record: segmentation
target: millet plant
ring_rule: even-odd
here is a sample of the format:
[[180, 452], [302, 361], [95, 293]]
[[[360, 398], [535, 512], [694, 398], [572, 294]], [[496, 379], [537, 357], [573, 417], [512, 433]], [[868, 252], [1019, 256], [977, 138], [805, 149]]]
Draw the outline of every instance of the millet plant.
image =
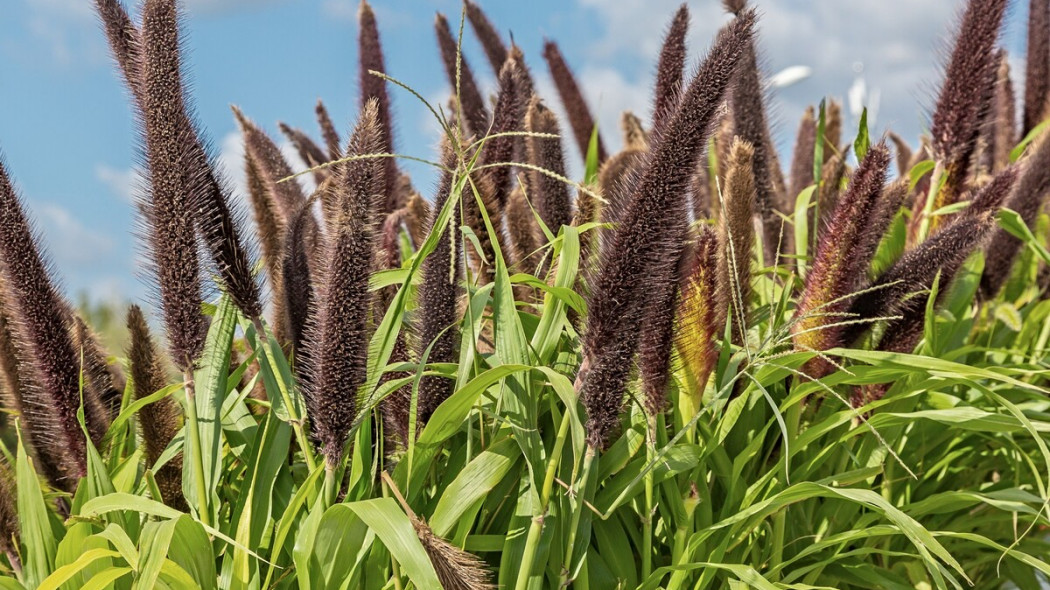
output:
[[[743, 0], [726, 0], [727, 20], [703, 56], [685, 44], [691, 15], [685, 4], [670, 17], [656, 70], [650, 119], [624, 113], [622, 151], [609, 151], [581, 88], [558, 44], [546, 41], [540, 61], [506, 41], [478, 4], [465, 0], [457, 19], [436, 15], [436, 52], [452, 90], [449, 105], [426, 105], [443, 129], [436, 190], [418, 191], [403, 168], [390, 94], [427, 102], [385, 68], [379, 22], [366, 0], [359, 10], [359, 113], [343, 126], [317, 103], [319, 135], [277, 124], [310, 169], [297, 175], [265, 127], [233, 107], [244, 142], [249, 214], [243, 214], [197, 120], [183, 78], [179, 1], [144, 0], [136, 23], [119, 0], [93, 0], [138, 124], [146, 178], [137, 200], [142, 256], [150, 262], [155, 323], [136, 305], [127, 310], [128, 349], [107, 352], [85, 317], [64, 298], [8, 171], [0, 164], [0, 384], [12, 445], [0, 448], [0, 589], [403, 589], [1037, 588], [1050, 577], [1050, 221], [1044, 209], [1050, 189], [1050, 2], [1031, 0], [1023, 98], [1015, 100], [1008, 56], [999, 46], [1007, 0], [968, 0], [961, 13], [927, 135], [914, 144], [890, 131], [883, 139], [846, 128], [839, 103], [823, 100], [804, 111], [788, 166], [782, 167], [769, 130], [755, 11]], [[491, 99], [460, 49], [466, 29], [476, 34], [496, 83]], [[558, 96], [539, 95], [532, 67], [547, 67]], [[584, 178], [568, 178], [574, 157], [583, 162]]]

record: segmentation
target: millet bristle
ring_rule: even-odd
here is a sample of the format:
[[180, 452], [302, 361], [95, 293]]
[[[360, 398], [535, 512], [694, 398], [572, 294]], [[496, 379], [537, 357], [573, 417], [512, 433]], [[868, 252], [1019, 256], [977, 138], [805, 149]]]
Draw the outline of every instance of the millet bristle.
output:
[[534, 272], [537, 261], [536, 251], [539, 247], [538, 237], [539, 231], [533, 211], [523, 188], [519, 185], [512, 192], [508, 200], [506, 212], [507, 228], [513, 251], [513, 258], [518, 269], [524, 272]]
[[[394, 153], [393, 126], [393, 114], [389, 97], [386, 80], [368, 72], [373, 71], [386, 74], [385, 62], [375, 15], [367, 0], [362, 0], [359, 12], [359, 51], [360, 67], [359, 76], [361, 104], [362, 108], [371, 100], [377, 100], [380, 131], [380, 153]], [[385, 201], [380, 209], [380, 213], [390, 213], [398, 207], [394, 199], [399, 170], [395, 158], [383, 158]]]
[[717, 364], [719, 345], [724, 331], [726, 311], [720, 302], [717, 268], [719, 264], [719, 240], [714, 230], [705, 225], [701, 225], [696, 236], [696, 244], [692, 251], [691, 265], [682, 289], [681, 301], [678, 313], [680, 326], [674, 337], [689, 388], [698, 403], [710, 375]]
[[[294, 128], [280, 121], [278, 126], [282, 134], [292, 143], [303, 162], [310, 168], [315, 168], [329, 161], [329, 155], [301, 129]], [[312, 173], [316, 183], [319, 184], [327, 178], [329, 173], [327, 169], [317, 169]]]
[[[434, 228], [440, 211], [452, 196], [453, 186], [453, 173], [447, 170], [443, 175], [432, 210], [430, 222], [431, 231], [442, 231], [433, 251], [427, 256], [422, 265], [423, 279], [418, 295], [419, 305], [417, 329], [418, 339], [417, 355], [421, 359], [427, 347], [432, 347], [427, 358], [427, 363], [455, 362], [459, 340], [458, 285], [462, 270], [459, 256], [455, 248], [456, 223], [450, 222], [446, 228]], [[452, 394], [454, 383], [446, 378], [435, 376], [423, 376], [418, 387], [417, 415], [421, 425], [426, 423], [439, 405]], [[450, 148], [446, 143], [444, 160], [445, 166], [451, 169], [455, 167], [455, 157]]]
[[[334, 468], [340, 458], [356, 413], [358, 388], [365, 382], [367, 362], [369, 303], [373, 298], [367, 285], [374, 266], [375, 228], [378, 210], [383, 198], [384, 181], [382, 159], [355, 159], [341, 166], [336, 215], [323, 257], [323, 275], [310, 316], [309, 327], [303, 348], [303, 360], [309, 373], [304, 389], [312, 430], [329, 468]], [[383, 148], [377, 101], [369, 101], [362, 110], [346, 150], [348, 156], [378, 153]]]
[[418, 537], [433, 566], [442, 587], [447, 590], [494, 590], [498, 587], [492, 583], [492, 574], [487, 568], [485, 562], [476, 556], [461, 549], [436, 535], [426, 523], [412, 516], [411, 521]]
[[[524, 117], [528, 97], [524, 96], [523, 89], [526, 83], [521, 65], [517, 58], [512, 55], [503, 66], [499, 73], [497, 100], [494, 108], [491, 135], [525, 130]], [[492, 137], [486, 140], [478, 161], [481, 166], [510, 162], [514, 156], [515, 144], [523, 138], [512, 136]], [[511, 167], [503, 165], [487, 169], [488, 175], [492, 182], [495, 200], [501, 207], [505, 207], [513, 184]]]
[[92, 439], [96, 446], [101, 445], [102, 440], [112, 421], [120, 412], [125, 382], [122, 373], [113, 373], [107, 361], [107, 356], [97, 336], [87, 325], [78, 313], [73, 319], [72, 331], [74, 348], [78, 355], [78, 367], [82, 374], [83, 382], [83, 395], [85, 410], [85, 421]]
[[814, 150], [817, 138], [817, 123], [813, 107], [807, 107], [799, 126], [791, 162], [789, 197], [797, 197], [802, 190], [814, 183], [813, 173], [814, 163]]
[[733, 143], [728, 164], [729, 168], [723, 189], [724, 209], [719, 216], [717, 235], [717, 261], [715, 273], [717, 287], [712, 294], [717, 298], [710, 304], [715, 308], [715, 321], [712, 327], [720, 332], [725, 325], [727, 313], [731, 315], [733, 343], [741, 346], [746, 340], [746, 330], [751, 293], [752, 262], [755, 239], [755, 226], [753, 222], [756, 206], [756, 193], [754, 169], [754, 148], [746, 142], [738, 139]]
[[[572, 215], [570, 187], [564, 182], [547, 174], [534, 171], [531, 175], [529, 184], [530, 196], [541, 218], [551, 232], [556, 235], [561, 227], [570, 223]], [[527, 140], [528, 160], [532, 165], [556, 174], [564, 178], [566, 167], [560, 137], [543, 137], [529, 136]], [[559, 127], [555, 114], [543, 104], [537, 96], [528, 105], [525, 128], [529, 133], [559, 135]]]
[[1046, 0], [1029, 0], [1029, 6], [1027, 28], [1027, 42], [1024, 93], [1024, 106], [1022, 134], [1027, 134], [1045, 119], [1047, 102], [1050, 97], [1050, 3]]
[[460, 51], [457, 38], [453, 33], [446, 17], [439, 12], [435, 19], [435, 30], [447, 77], [454, 93], [458, 92], [459, 103], [462, 109], [463, 119], [468, 135], [483, 136], [487, 134], [490, 120], [485, 101], [478, 87], [469, 64]]
[[762, 86], [755, 45], [752, 40], [744, 54], [732, 92], [734, 134], [751, 144], [754, 149], [754, 170], [758, 212], [762, 220], [764, 257], [766, 264], [771, 264], [775, 257], [782, 234], [782, 222], [777, 213], [780, 204], [773, 182], [771, 171], [772, 161], [767, 140], [768, 132]]
[[1005, 51], [1001, 51], [1000, 61], [994, 99], [992, 107], [994, 118], [990, 118], [990, 142], [989, 151], [991, 162], [990, 168], [992, 172], [999, 172], [1010, 164], [1010, 152], [1018, 142], [1018, 131], [1016, 123], [1016, 105], [1015, 94], [1010, 75], [1009, 61]]
[[[881, 142], [871, 148], [852, 178], [848, 189], [837, 203], [825, 236], [820, 242], [796, 310], [797, 321], [792, 326], [793, 340], [797, 349], [805, 351], [822, 351], [840, 345], [843, 327], [836, 325], [843, 321], [850, 302], [848, 296], [862, 286], [875, 249], [886, 228], [874, 224], [887, 174], [890, 156], [885, 144]], [[809, 377], [819, 378], [828, 374], [835, 368], [823, 357], [815, 357], [802, 369]]]
[[[548, 39], [544, 45], [543, 53], [559, 96], [567, 114], [581, 157], [586, 158], [590, 141], [595, 125], [595, 121], [581, 91], [578, 83], [563, 57], [556, 43]], [[598, 163], [604, 162], [607, 156], [604, 145], [599, 134], [598, 141]]]
[[[943, 166], [947, 179], [934, 204], [934, 210], [957, 201], [962, 191], [969, 169], [983, 118], [990, 106], [998, 67], [996, 46], [1006, 9], [1007, 0], [970, 0], [963, 15], [932, 120], [931, 133], [934, 158]], [[941, 223], [936, 219], [930, 221]]]
[[194, 228], [193, 202], [186, 189], [186, 171], [199, 164], [186, 148], [192, 130], [183, 123], [186, 112], [183, 101], [179, 54], [178, 13], [173, 0], [148, 0], [143, 7], [143, 95], [142, 106], [146, 152], [149, 171], [150, 189], [146, 220], [150, 250], [158, 284], [170, 350], [176, 366], [184, 372], [192, 368], [203, 350], [206, 326], [201, 310], [202, 282]]
[[501, 37], [484, 12], [475, 2], [465, 0], [467, 18], [470, 23], [495, 74], [499, 75], [507, 60], [508, 50]]
[[19, 199], [2, 162], [0, 162], [0, 269], [4, 274], [4, 301], [10, 305], [17, 350], [24, 355], [20, 373], [26, 390], [23, 399], [23, 411], [27, 413], [27, 421], [46, 434], [37, 439], [47, 443], [36, 447], [37, 452], [71, 481], [62, 482], [65, 490], [86, 472], [85, 440], [77, 419], [77, 412], [80, 406], [79, 385], [79, 359], [70, 336], [66, 315], [66, 305], [50, 278], [47, 265], [40, 253]]
[[284, 236], [283, 253], [280, 267], [282, 275], [281, 280], [285, 319], [285, 336], [292, 345], [294, 351], [301, 351], [307, 320], [314, 296], [314, 289], [310, 263], [311, 255], [306, 237], [307, 225], [307, 218], [313, 215], [312, 211], [313, 201], [307, 199], [293, 217]]
[[[148, 75], [142, 52], [163, 53], [159, 48], [146, 46], [123, 6], [117, 0], [96, 0], [96, 6], [105, 26], [112, 50], [147, 129], [150, 125], [151, 114], [147, 111], [146, 100], [155, 101], [156, 97], [147, 97], [150, 92], [161, 92], [180, 97], [180, 102], [173, 104], [175, 119], [164, 123], [171, 126], [182, 145], [185, 188], [196, 228], [210, 255], [224, 289], [247, 316], [256, 317], [261, 314], [260, 292], [252, 274], [254, 259], [242, 240], [239, 217], [231, 210], [228, 189], [214, 167], [193, 121], [179, 77], [168, 80], [172, 88], [165, 90], [151, 88], [143, 78]], [[165, 34], [171, 37], [173, 56], [160, 56], [177, 70], [179, 61], [177, 23], [174, 31]]]
[[[1017, 212], [1030, 227], [1035, 221], [1040, 209], [1050, 193], [1050, 138], [1045, 132], [1030, 154], [1025, 158], [1016, 189], [1007, 198], [1004, 206]], [[1023, 245], [1022, 241], [1001, 228], [995, 231], [986, 250], [986, 261], [980, 289], [982, 296], [987, 299], [995, 297], [1009, 278], [1014, 263]]]
[[337, 159], [341, 156], [342, 150], [341, 142], [339, 134], [335, 126], [323, 101], [319, 99], [316, 104], [315, 108], [315, 112], [319, 127], [321, 131], [325, 146], [328, 151], [328, 159], [332, 160]]
[[[153, 342], [146, 320], [139, 306], [133, 305], [128, 309], [127, 322], [130, 344], [127, 355], [135, 399], [141, 400], [164, 388], [168, 383], [159, 353]], [[180, 429], [178, 407], [172, 398], [166, 397], [140, 408], [137, 417], [142, 433], [147, 464], [151, 469]], [[176, 455], [154, 474], [164, 502], [170, 506], [176, 507], [185, 506], [181, 487], [182, 455]]]
[[746, 11], [721, 31], [712, 49], [683, 94], [678, 109], [650, 153], [649, 160], [635, 187], [635, 194], [612, 238], [610, 247], [602, 249], [599, 271], [595, 277], [583, 342], [584, 360], [576, 383], [588, 415], [586, 428], [588, 445], [605, 449], [617, 427], [631, 361], [638, 347], [638, 336], [649, 275], [674, 276], [666, 270], [676, 267], [684, 244], [676, 232], [664, 232], [668, 216], [688, 218], [687, 189], [699, 157], [707, 141], [712, 123], [744, 53], [751, 42], [755, 17], [753, 11]]
[[[908, 296], [915, 293], [930, 289], [937, 273], [941, 273], [940, 283], [941, 293], [946, 292], [950, 282], [967, 257], [986, 240], [995, 225], [995, 215], [1013, 186], [1017, 175], [1016, 168], [1011, 167], [998, 174], [994, 179], [972, 197], [970, 207], [948, 222], [942, 230], [918, 246], [908, 251], [873, 283], [872, 288], [852, 299], [848, 310], [852, 318], [871, 319], [899, 314], [903, 317], [890, 323], [915, 323], [922, 324], [926, 300]], [[843, 344], [850, 344], [865, 331], [869, 324], [854, 324], [843, 334]]]
[[688, 32], [690, 17], [688, 6], [683, 3], [676, 12], [667, 30], [658, 60], [656, 76], [652, 124], [654, 131], [658, 132], [673, 113], [682, 89], [686, 56], [686, 36]]

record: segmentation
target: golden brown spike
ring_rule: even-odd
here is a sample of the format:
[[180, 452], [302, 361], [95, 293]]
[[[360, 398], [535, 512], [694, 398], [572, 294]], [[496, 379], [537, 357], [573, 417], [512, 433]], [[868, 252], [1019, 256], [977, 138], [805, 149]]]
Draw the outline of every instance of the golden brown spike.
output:
[[754, 223], [756, 192], [754, 169], [754, 148], [738, 138], [733, 144], [728, 165], [729, 169], [723, 190], [724, 210], [719, 217], [717, 238], [718, 246], [716, 277], [717, 281], [714, 329], [720, 330], [726, 324], [726, 315], [731, 312], [733, 343], [743, 345], [746, 340], [746, 329], [748, 322], [748, 309], [751, 297], [752, 262], [755, 238], [755, 227]]

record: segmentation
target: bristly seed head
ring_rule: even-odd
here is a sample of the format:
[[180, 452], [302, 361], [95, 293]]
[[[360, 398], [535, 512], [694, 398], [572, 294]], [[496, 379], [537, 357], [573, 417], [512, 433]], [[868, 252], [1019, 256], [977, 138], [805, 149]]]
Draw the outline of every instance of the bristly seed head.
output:
[[[543, 53], [559, 96], [566, 112], [581, 156], [586, 159], [591, 137], [595, 127], [595, 121], [576, 80], [564, 59], [555, 41], [547, 40], [544, 45]], [[607, 153], [599, 134], [598, 141], [598, 160], [600, 164], [606, 160]]]
[[667, 31], [658, 61], [655, 88], [653, 112], [653, 127], [655, 134], [659, 131], [673, 113], [682, 88], [686, 55], [686, 37], [689, 26], [689, 7], [683, 3], [676, 12]]
[[[383, 197], [383, 167], [381, 158], [365, 158], [350, 161], [340, 166], [336, 210], [322, 261], [323, 274], [314, 305], [311, 310], [303, 350], [303, 361], [307, 377], [302, 384], [313, 433], [330, 470], [337, 465], [356, 415], [358, 390], [366, 378], [368, 337], [367, 324], [372, 296], [367, 285], [374, 266], [375, 229], [379, 207]], [[362, 110], [346, 151], [351, 156], [379, 153], [382, 143], [377, 101], [369, 101]]]
[[10, 305], [10, 317], [13, 322], [17, 348], [24, 356], [20, 367], [26, 389], [23, 401], [29, 423], [46, 433], [34, 439], [47, 442], [36, 449], [39, 455], [48, 457], [48, 462], [70, 480], [59, 482], [65, 490], [86, 472], [85, 440], [76, 416], [80, 406], [79, 387], [79, 357], [74, 348], [66, 315], [67, 305], [51, 282], [47, 264], [39, 251], [18, 197], [4, 167], [0, 161], [0, 268], [3, 272], [4, 301]]
[[[533, 171], [529, 182], [530, 196], [541, 218], [551, 232], [556, 235], [561, 227], [570, 223], [572, 215], [570, 187], [563, 181], [541, 172]], [[528, 159], [530, 164], [564, 178], [566, 173], [565, 159], [559, 137], [539, 137], [530, 135], [527, 139]], [[559, 127], [555, 114], [542, 103], [538, 97], [534, 97], [528, 106], [526, 117], [526, 130], [533, 134], [559, 135]]]
[[456, 35], [455, 37], [444, 14], [438, 13], [435, 20], [435, 30], [441, 55], [453, 93], [457, 93], [467, 134], [482, 137], [488, 133], [490, 119], [485, 103], [466, 58], [461, 54]]
[[[393, 153], [395, 148], [393, 137], [393, 115], [385, 79], [368, 72], [373, 71], [386, 74], [385, 62], [374, 12], [366, 0], [362, 0], [359, 12], [359, 53], [360, 69], [359, 73], [360, 95], [360, 104], [362, 108], [373, 99], [377, 102], [380, 131], [380, 147], [377, 152], [386, 153]], [[385, 200], [379, 212], [388, 214], [398, 208], [394, 199], [399, 172], [395, 158], [382, 158], [384, 173], [384, 190]]]
[[589, 314], [583, 338], [584, 361], [577, 379], [577, 387], [588, 414], [587, 439], [590, 447], [605, 448], [618, 427], [625, 387], [632, 359], [637, 351], [649, 276], [672, 278], [682, 249], [682, 236], [676, 231], [666, 231], [670, 222], [676, 228], [680, 218], [688, 221], [687, 190], [698, 159], [709, 136], [710, 128], [743, 54], [751, 42], [755, 18], [754, 11], [746, 11], [721, 31], [712, 49], [682, 96], [678, 109], [651, 150], [647, 164], [635, 186], [634, 196], [613, 236], [610, 246], [602, 249], [599, 271], [594, 280]]

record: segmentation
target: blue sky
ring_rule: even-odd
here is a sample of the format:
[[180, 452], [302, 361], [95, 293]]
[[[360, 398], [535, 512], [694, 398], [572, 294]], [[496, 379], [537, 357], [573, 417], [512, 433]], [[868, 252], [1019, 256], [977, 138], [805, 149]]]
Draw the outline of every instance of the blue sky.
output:
[[[0, 149], [42, 235], [67, 294], [86, 292], [96, 299], [140, 299], [147, 292], [136, 249], [133, 192], [137, 155], [132, 113], [88, 0], [4, 0], [4, 17], [0, 21]], [[316, 134], [312, 105], [323, 97], [339, 127], [349, 128], [357, 107], [356, 0], [186, 0], [186, 65], [200, 122], [227, 172], [236, 182], [241, 176], [240, 147], [229, 105], [236, 104], [277, 137], [278, 119]], [[804, 107], [828, 95], [846, 99], [861, 77], [867, 92], [857, 98], [877, 111], [876, 130], [891, 128], [914, 141], [922, 129], [940, 78], [938, 63], [961, 0], [751, 0], [761, 10], [761, 43], [767, 75], [797, 64], [812, 67], [812, 77], [772, 94], [771, 109], [777, 143], [788, 144]], [[557, 102], [539, 53], [544, 37], [556, 39], [581, 81], [611, 148], [620, 143], [615, 132], [620, 111], [628, 108], [647, 118], [653, 66], [664, 28], [679, 0], [479, 0], [500, 31], [512, 33], [538, 78], [539, 91], [551, 103]], [[459, 0], [374, 0], [390, 74], [408, 83], [429, 99], [442, 102], [448, 92], [431, 27], [436, 10], [458, 21]], [[438, 131], [423, 107], [405, 92], [394, 90], [396, 148], [403, 153], [432, 158]], [[695, 62], [725, 18], [718, 0], [692, 0], [691, 54]], [[1003, 43], [1010, 52], [1016, 87], [1022, 84], [1025, 3], [1014, 2]], [[468, 30], [465, 54], [487, 89], [494, 83], [486, 61]], [[424, 167], [409, 166], [418, 187], [429, 193], [434, 176]], [[568, 155], [578, 158], [570, 142], [565, 142]]]

